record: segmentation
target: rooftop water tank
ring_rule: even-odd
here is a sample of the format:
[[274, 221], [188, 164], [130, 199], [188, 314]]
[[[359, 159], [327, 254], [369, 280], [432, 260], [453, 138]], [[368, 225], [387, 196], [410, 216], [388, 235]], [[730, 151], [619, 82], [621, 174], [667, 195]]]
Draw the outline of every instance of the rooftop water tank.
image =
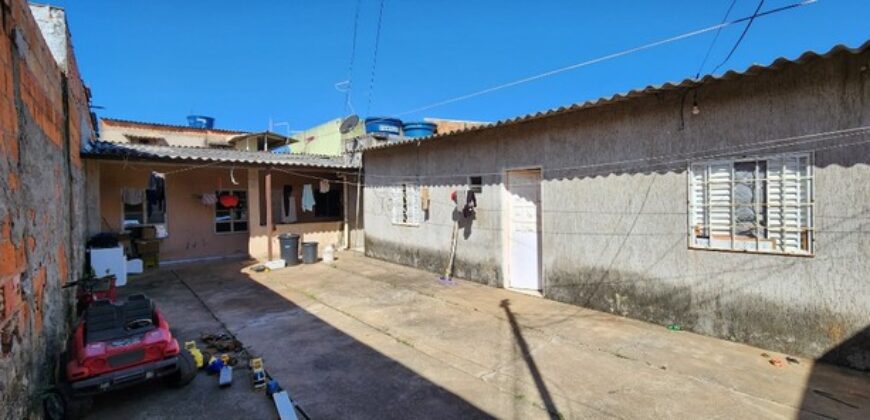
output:
[[413, 138], [418, 137], [425, 137], [434, 134], [436, 129], [436, 125], [432, 123], [426, 122], [406, 122], [403, 126], [403, 131], [405, 136]]
[[198, 115], [188, 115], [187, 118], [189, 127], [205, 129], [211, 129], [214, 127], [214, 123], [215, 119], [213, 117]]
[[380, 117], [370, 117], [365, 119], [366, 134], [367, 133], [386, 135], [401, 135], [402, 121], [394, 118]]

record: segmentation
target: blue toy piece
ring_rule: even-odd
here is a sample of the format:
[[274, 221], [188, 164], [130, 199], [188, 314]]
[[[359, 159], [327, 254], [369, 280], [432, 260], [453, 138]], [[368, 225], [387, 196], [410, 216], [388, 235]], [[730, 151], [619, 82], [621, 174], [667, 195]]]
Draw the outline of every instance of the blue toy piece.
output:
[[221, 370], [224, 366], [224, 362], [219, 358], [214, 358], [206, 367], [206, 371], [209, 373], [213, 374], [217, 374], [221, 372]]

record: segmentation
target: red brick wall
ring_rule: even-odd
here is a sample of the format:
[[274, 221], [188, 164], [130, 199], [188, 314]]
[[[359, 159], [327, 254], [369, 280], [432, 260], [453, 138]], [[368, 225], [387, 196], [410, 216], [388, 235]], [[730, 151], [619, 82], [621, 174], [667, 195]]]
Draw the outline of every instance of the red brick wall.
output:
[[84, 256], [84, 175], [79, 155], [81, 145], [93, 135], [89, 114], [87, 89], [82, 82], [69, 44], [66, 73], [58, 66], [25, 0], [0, 0], [0, 182], [7, 187], [0, 189], [0, 391], [0, 406], [6, 418], [25, 418], [37, 414], [39, 390], [53, 380], [57, 355], [62, 351], [71, 318], [72, 292], [60, 288], [64, 283], [81, 275]]

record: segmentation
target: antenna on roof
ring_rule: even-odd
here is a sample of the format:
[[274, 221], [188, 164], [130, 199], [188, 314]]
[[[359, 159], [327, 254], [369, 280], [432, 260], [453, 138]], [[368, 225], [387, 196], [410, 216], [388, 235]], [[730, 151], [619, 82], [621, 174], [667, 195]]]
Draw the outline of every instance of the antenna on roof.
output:
[[352, 114], [342, 120], [340, 127], [340, 134], [346, 134], [350, 132], [358, 125], [360, 121], [358, 115]]

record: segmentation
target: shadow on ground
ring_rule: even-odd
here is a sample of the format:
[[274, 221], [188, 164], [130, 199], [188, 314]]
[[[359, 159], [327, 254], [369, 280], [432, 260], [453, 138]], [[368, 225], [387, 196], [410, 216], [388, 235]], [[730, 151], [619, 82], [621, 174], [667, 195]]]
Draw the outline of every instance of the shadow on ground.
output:
[[[229, 262], [206, 267], [192, 265], [167, 268], [132, 279], [121, 291], [123, 295], [145, 293], [154, 299], [167, 317], [180, 341], [195, 339], [202, 333], [220, 332], [225, 324], [255, 354], [263, 356], [267, 369], [313, 419], [338, 418], [492, 418], [489, 414], [323, 321], [316, 315], [258, 283], [242, 272], [245, 262]], [[271, 402], [264, 394], [251, 389], [250, 372], [240, 365], [234, 372], [233, 386], [219, 389], [216, 377], [201, 372], [191, 385], [183, 389], [173, 389], [154, 383], [112, 393], [96, 399], [90, 418], [267, 418], [278, 418]]]
[[[843, 360], [846, 355], [857, 355], [868, 354], [866, 349], [870, 349], [870, 327], [867, 327], [824, 354], [813, 368], [808, 379], [801, 405], [801, 419], [812, 419], [816, 418], [827, 419], [870, 419], [870, 389], [866, 388], [867, 379], [870, 375], [870, 360], [857, 360], [851, 361], [857, 366], [865, 366], [865, 371], [854, 370], [828, 364], [828, 360]], [[848, 392], [837, 392], [829, 386], [834, 380], [843, 381], [845, 376], [845, 380], [854, 380], [853, 386], [848, 386]]]

